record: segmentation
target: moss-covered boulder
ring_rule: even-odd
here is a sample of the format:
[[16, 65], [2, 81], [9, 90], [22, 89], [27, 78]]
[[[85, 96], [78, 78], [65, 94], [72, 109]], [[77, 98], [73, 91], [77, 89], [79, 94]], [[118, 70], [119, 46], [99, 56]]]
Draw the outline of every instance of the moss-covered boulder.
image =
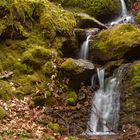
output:
[[75, 14], [76, 19], [77, 23], [77, 26], [80, 28], [96, 28], [103, 29], [107, 29], [107, 26], [106, 26], [102, 23], [93, 17], [90, 16], [84, 13], [77, 13], [79, 14]]
[[130, 64], [128, 64], [125, 74], [123, 78], [121, 89], [121, 106], [120, 119], [120, 123], [121, 125], [128, 124], [134, 124], [140, 127], [140, 119], [139, 121], [140, 115], [140, 83], [140, 61], [135, 61], [134, 63]]
[[135, 60], [140, 58], [140, 30], [136, 27], [132, 25], [128, 24], [121, 24], [100, 32], [90, 45], [91, 52], [90, 55], [93, 62], [101, 63], [105, 63], [109, 61], [113, 61], [122, 59], [129, 60]]
[[[14, 0], [16, 1], [9, 0], [8, 2], [5, 0], [4, 1], [0, 3], [1, 8], [5, 9], [10, 12], [5, 13], [4, 11], [3, 15], [5, 15], [5, 17], [1, 16], [3, 20], [1, 21], [1, 25], [5, 30], [6, 33], [4, 33], [9, 36], [9, 34], [6, 34], [7, 32], [11, 32], [9, 30], [13, 33], [17, 32], [17, 37], [19, 37], [18, 33], [19, 34], [22, 30], [23, 31], [22, 27], [29, 27], [29, 25], [32, 25], [33, 20], [34, 20], [40, 24], [40, 26], [43, 30], [44, 35], [48, 36], [47, 37], [52, 39], [55, 38], [56, 34], [57, 33], [69, 35], [73, 34], [71, 29], [76, 25], [73, 15], [69, 12], [64, 10], [60, 7], [56, 6], [48, 1], [49, 0], [23, 0], [25, 1], [19, 0]], [[17, 20], [20, 23], [16, 23]]]
[[90, 62], [86, 60], [79, 59], [75, 59], [70, 58], [66, 59], [61, 65], [60, 68], [63, 74], [69, 78], [70, 80], [69, 82], [70, 86], [74, 88], [75, 89], [79, 88], [82, 82], [86, 83], [90, 83], [90, 79], [92, 74], [93, 74], [94, 70], [94, 65]]
[[73, 31], [76, 24], [76, 21], [73, 14], [71, 12], [64, 10], [61, 6], [55, 5], [47, 0], [4, 0], [0, 2], [0, 74], [6, 71], [10, 71], [14, 74], [8, 79], [4, 79], [0, 80], [0, 99], [7, 100], [15, 96], [20, 97], [31, 94], [33, 97], [36, 106], [38, 106], [40, 101], [44, 101], [43, 105], [47, 102], [49, 105], [48, 100], [51, 101], [50, 97], [48, 97], [48, 93], [43, 92], [42, 96], [36, 95], [37, 91], [41, 91], [45, 88], [45, 91], [49, 91], [47, 84], [48, 82], [52, 82], [51, 76], [57, 73], [57, 68], [60, 63], [61, 57], [64, 56], [65, 52], [63, 48], [68, 49], [73, 51], [76, 46], [72, 45], [76, 43], [76, 37]]
[[112, 19], [113, 18], [115, 17], [118, 12], [118, 2], [115, 0], [49, 0], [52, 1], [57, 2], [61, 4], [65, 7], [69, 9], [70, 10], [77, 12], [84, 12], [93, 16], [99, 20], [104, 22]]

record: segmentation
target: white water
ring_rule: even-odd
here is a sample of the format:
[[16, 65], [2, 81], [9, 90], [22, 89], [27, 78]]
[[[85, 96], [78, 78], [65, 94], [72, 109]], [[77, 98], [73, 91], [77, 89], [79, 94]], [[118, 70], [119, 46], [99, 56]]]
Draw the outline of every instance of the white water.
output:
[[104, 69], [98, 68], [97, 71], [99, 82], [99, 88], [96, 92], [93, 99], [92, 104], [91, 114], [87, 129], [85, 133], [87, 135], [105, 135], [109, 134], [110, 135], [117, 131], [118, 123], [119, 119], [120, 101], [119, 85], [119, 84], [121, 81], [122, 76], [124, 68], [124, 66], [118, 69], [117, 73], [114, 74], [112, 78], [110, 78], [105, 87], [104, 80]]
[[87, 38], [83, 43], [81, 47], [80, 54], [80, 58], [86, 60], [88, 56], [89, 44], [89, 40], [91, 36], [92, 35], [88, 35]]
[[119, 17], [114, 21], [110, 23], [111, 26], [116, 24], [123, 23], [134, 23], [134, 20], [132, 15], [129, 15], [127, 10], [126, 5], [124, 0], [120, 0], [121, 13]]
[[126, 5], [124, 1], [125, 0], [120, 0], [121, 6], [121, 16], [127, 16], [127, 10]]

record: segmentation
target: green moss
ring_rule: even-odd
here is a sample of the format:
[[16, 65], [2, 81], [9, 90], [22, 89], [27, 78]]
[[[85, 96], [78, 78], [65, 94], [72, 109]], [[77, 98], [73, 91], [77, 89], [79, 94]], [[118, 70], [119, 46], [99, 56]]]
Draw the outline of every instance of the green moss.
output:
[[78, 140], [78, 138], [74, 136], [70, 136], [65, 139], [67, 140]]
[[45, 138], [42, 140], [57, 140], [55, 138], [50, 136], [50, 137]]
[[67, 101], [68, 104], [71, 105], [76, 105], [76, 102], [74, 98], [68, 98]]
[[63, 44], [67, 39], [68, 38], [64, 37], [59, 36], [55, 38], [52, 43], [52, 47], [58, 50], [60, 50], [62, 48]]
[[139, 24], [140, 22], [140, 12], [138, 12], [135, 17], [136, 22]]
[[[124, 24], [122, 25], [114, 26], [114, 27], [107, 30], [105, 30], [99, 33], [99, 34], [96, 39], [97, 39], [95, 43], [96, 44], [92, 46], [95, 48], [100, 49], [106, 49], [108, 46], [113, 47], [121, 47], [122, 45], [124, 46], [128, 45], [126, 46], [132, 46], [132, 44], [134, 44], [137, 40], [139, 36], [138, 36], [140, 31], [136, 29], [133, 25], [128, 24]], [[126, 39], [127, 37], [127, 41]]]
[[12, 98], [13, 96], [14, 98], [14, 92], [15, 92], [10, 84], [11, 83], [9, 83], [6, 81], [0, 80], [0, 99], [4, 100], [8, 100]]
[[76, 105], [78, 99], [77, 95], [75, 91], [69, 91], [64, 95], [65, 97], [63, 98], [65, 98], [67, 103], [70, 105]]
[[61, 5], [67, 7], [73, 11], [84, 12], [89, 14], [99, 19], [100, 20], [106, 21], [105, 20], [105, 16], [107, 20], [113, 17], [113, 15], [115, 15], [118, 8], [118, 4], [117, 1], [113, 0], [105, 0], [107, 1], [101, 0], [52, 0], [54, 1], [63, 4]]
[[138, 83], [140, 83], [140, 64], [138, 63], [134, 64], [131, 66], [132, 75], [133, 73], [132, 84], [134, 85]]
[[68, 91], [66, 94], [67, 99], [68, 98], [73, 98], [76, 102], [77, 100], [77, 95], [75, 91]]
[[102, 53], [108, 57], [117, 57], [119, 60], [125, 52], [131, 47], [136, 47], [138, 43], [139, 45], [140, 38], [139, 33], [140, 35], [140, 30], [138, 29], [134, 26], [130, 24], [121, 24], [123, 25], [118, 25], [103, 31], [99, 33], [93, 42], [92, 41], [91, 48], [101, 52]]
[[[7, 100], [11, 98], [16, 95], [18, 97], [22, 97], [26, 95], [31, 94], [31, 95], [35, 94], [38, 89], [41, 90], [47, 88], [48, 78], [45, 74], [51, 74], [57, 72], [56, 68], [54, 63], [60, 52], [64, 41], [73, 36], [73, 29], [76, 24], [74, 17], [72, 13], [65, 10], [62, 7], [54, 5], [47, 0], [4, 0], [0, 2], [0, 6], [8, 10], [3, 14], [5, 14], [4, 18], [1, 16], [2, 12], [0, 7], [0, 37], [1, 38], [0, 43], [0, 71], [11, 71], [14, 73], [9, 80], [14, 83], [16, 87], [12, 87], [7, 81], [0, 80], [0, 99]], [[44, 92], [41, 99], [37, 99], [37, 95], [33, 96], [35, 101], [42, 100], [48, 105], [53, 104], [55, 100], [54, 100], [52, 96], [48, 96], [48, 93]], [[53, 49], [52, 48], [58, 49], [57, 51]], [[39, 105], [36, 102], [35, 105]]]
[[61, 65], [61, 68], [66, 70], [67, 71], [79, 71], [79, 70], [78, 66], [74, 64], [73, 60], [70, 58], [66, 59]]
[[45, 64], [45, 62], [51, 59], [51, 50], [49, 50], [39, 46], [35, 46], [34, 48], [30, 49], [27, 51], [23, 53], [21, 61], [26, 64], [36, 69], [41, 67], [41, 66]]
[[42, 71], [47, 75], [49, 75], [57, 72], [56, 65], [52, 62], [46, 62], [42, 67]]
[[49, 128], [56, 132], [60, 132], [61, 129], [60, 128], [59, 124], [50, 122], [48, 125]]
[[136, 109], [136, 101], [137, 101], [134, 97], [132, 98], [127, 98], [125, 102], [125, 106], [127, 111], [131, 111]]
[[54, 5], [46, 1], [46, 3], [47, 4], [43, 5], [43, 9], [42, 6], [38, 8], [41, 10], [40, 13], [40, 24], [43, 29], [46, 28], [47, 28], [47, 32], [49, 35], [49, 33], [54, 36], [55, 36], [56, 31], [57, 32], [61, 34], [64, 34], [69, 35], [73, 34], [73, 28], [76, 24], [75, 20], [73, 16], [70, 12], [67, 11], [67, 12], [62, 9], [61, 8]]
[[16, 62], [14, 65], [16, 75], [21, 75], [21, 73], [24, 74], [28, 74], [32, 73], [32, 70], [30, 69], [31, 68], [26, 65], [19, 62]]
[[2, 119], [6, 116], [6, 112], [1, 106], [0, 108], [0, 120]]
[[34, 73], [32, 74], [25, 74], [17, 76], [17, 75], [13, 77], [13, 80], [19, 84], [19, 85], [16, 90], [15, 93], [16, 91], [16, 96], [20, 98], [26, 95], [33, 94], [35, 91], [36, 93], [36, 88], [40, 88], [40, 87], [44, 88], [44, 83], [46, 82], [45, 78], [46, 80], [45, 76], [41, 75], [43, 74], [38, 73]]

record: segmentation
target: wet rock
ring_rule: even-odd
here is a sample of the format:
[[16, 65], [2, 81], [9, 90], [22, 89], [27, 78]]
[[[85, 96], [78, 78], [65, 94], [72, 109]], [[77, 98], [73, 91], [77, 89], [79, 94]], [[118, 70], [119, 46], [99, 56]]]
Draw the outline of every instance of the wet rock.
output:
[[136, 60], [140, 58], [140, 30], [136, 27], [130, 24], [122, 24], [120, 25], [114, 26], [113, 28], [109, 28], [108, 30], [101, 31], [94, 40], [90, 44], [90, 59], [93, 60], [94, 63], [103, 64], [110, 61], [114, 61], [122, 59], [124, 59], [128, 61], [132, 60]]
[[80, 28], [84, 28], [82, 29], [89, 28], [96, 28], [103, 29], [107, 29], [107, 26], [106, 26], [102, 23], [93, 17], [90, 16], [84, 13], [78, 13], [80, 14], [76, 14], [75, 17], [77, 21], [77, 26]]
[[63, 43], [61, 50], [63, 54], [64, 57], [76, 57], [78, 53], [78, 41], [76, 37], [77, 36], [73, 36], [73, 37], [66, 39]]
[[69, 78], [70, 80], [69, 82], [70, 86], [74, 88], [75, 89], [79, 88], [82, 82], [86, 83], [86, 84], [90, 83], [90, 79], [92, 74], [93, 74], [94, 70], [94, 65], [90, 62], [86, 60], [78, 59], [73, 59], [69, 58], [67, 59], [61, 64], [60, 68], [63, 74]]

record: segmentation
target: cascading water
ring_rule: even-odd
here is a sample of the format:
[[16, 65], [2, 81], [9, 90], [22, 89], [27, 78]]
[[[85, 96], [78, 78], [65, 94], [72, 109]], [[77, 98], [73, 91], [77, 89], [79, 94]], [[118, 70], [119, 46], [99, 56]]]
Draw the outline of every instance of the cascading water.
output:
[[81, 47], [80, 54], [80, 58], [85, 60], [86, 58], [87, 60], [88, 52], [88, 48], [89, 50], [88, 46], [89, 44], [89, 40], [91, 36], [92, 35], [88, 35], [87, 38], [83, 43]]
[[127, 10], [124, 0], [120, 0], [121, 6], [121, 16], [127, 16]]
[[129, 15], [127, 10], [126, 5], [124, 0], [120, 0], [120, 4], [121, 12], [120, 16], [114, 21], [110, 23], [111, 26], [116, 24], [123, 23], [134, 23], [134, 20], [132, 15]]
[[117, 130], [119, 118], [120, 103], [119, 84], [121, 81], [124, 68], [124, 66], [123, 66], [119, 68], [116, 73], [114, 73], [112, 78], [109, 79], [105, 87], [104, 84], [104, 69], [99, 68], [97, 69], [97, 73], [99, 81], [99, 88], [95, 93], [92, 103], [92, 106], [90, 120], [89, 120], [87, 129], [85, 133], [87, 134], [85, 135], [98, 135], [115, 134], [114, 132], [118, 131]]

